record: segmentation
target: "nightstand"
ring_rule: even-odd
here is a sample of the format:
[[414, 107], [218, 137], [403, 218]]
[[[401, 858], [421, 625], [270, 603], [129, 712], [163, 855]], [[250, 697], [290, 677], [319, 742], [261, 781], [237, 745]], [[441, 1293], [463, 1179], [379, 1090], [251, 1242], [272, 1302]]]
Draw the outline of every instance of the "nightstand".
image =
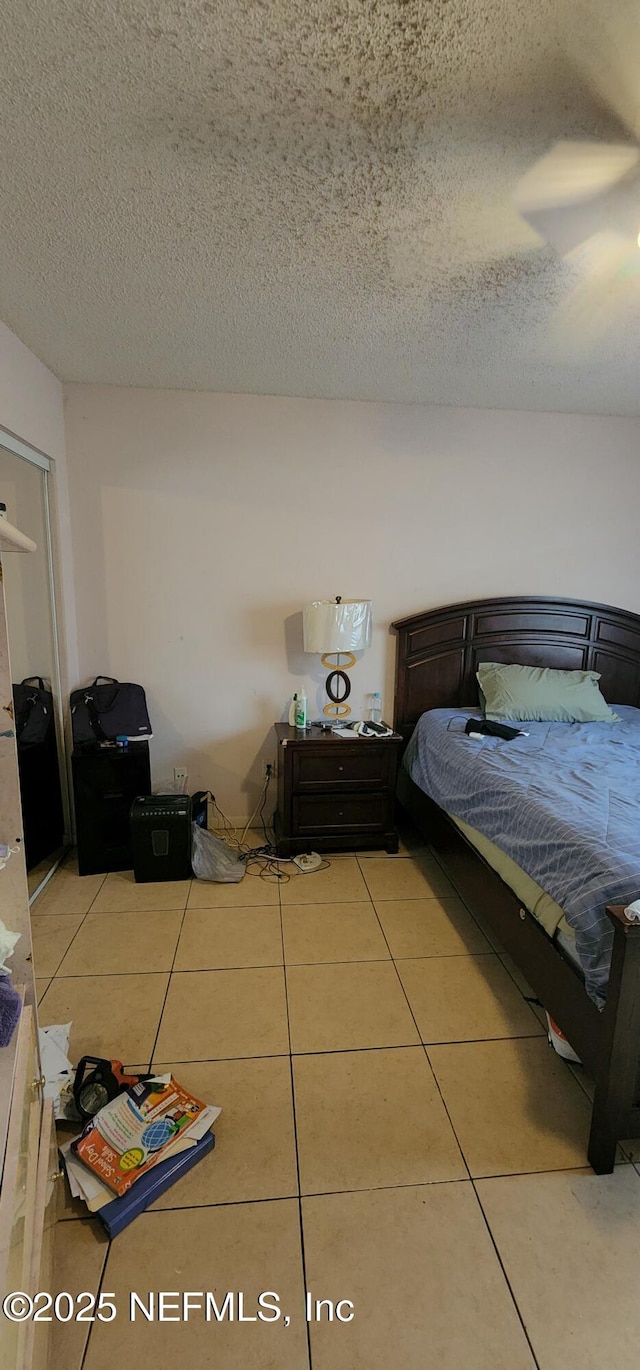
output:
[[383, 739], [357, 738], [347, 741], [334, 734], [312, 726], [303, 732], [283, 723], [276, 723], [275, 728], [278, 746], [278, 805], [276, 819], [277, 852], [285, 857], [311, 848], [320, 851], [385, 848], [388, 853], [398, 852], [398, 837], [393, 823], [397, 768], [402, 736], [395, 734]]

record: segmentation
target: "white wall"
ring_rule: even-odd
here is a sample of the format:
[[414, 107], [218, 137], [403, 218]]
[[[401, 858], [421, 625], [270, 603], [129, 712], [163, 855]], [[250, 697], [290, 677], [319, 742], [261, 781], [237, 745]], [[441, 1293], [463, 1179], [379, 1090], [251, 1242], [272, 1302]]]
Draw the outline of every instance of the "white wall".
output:
[[63, 685], [77, 677], [78, 667], [76, 649], [74, 580], [72, 558], [64, 414], [62, 385], [55, 375], [0, 321], [0, 426], [51, 458], [53, 465], [50, 482], [56, 582], [60, 626]]
[[270, 727], [303, 679], [309, 689], [312, 717], [322, 708], [320, 659], [302, 654], [300, 609], [305, 600], [341, 595], [373, 599], [375, 639], [352, 673], [354, 716], [362, 716], [367, 692], [381, 688], [387, 718], [392, 710], [394, 650], [390, 621], [430, 606], [495, 593], [547, 594], [598, 600], [640, 611], [640, 538], [637, 519], [640, 491], [640, 420], [127, 389], [73, 385], [65, 389], [79, 639], [79, 681], [102, 671], [145, 684], [155, 731], [153, 754], [156, 781], [184, 760], [193, 787], [210, 787], [231, 816], [247, 813], [257, 797], [264, 762], [275, 754]]

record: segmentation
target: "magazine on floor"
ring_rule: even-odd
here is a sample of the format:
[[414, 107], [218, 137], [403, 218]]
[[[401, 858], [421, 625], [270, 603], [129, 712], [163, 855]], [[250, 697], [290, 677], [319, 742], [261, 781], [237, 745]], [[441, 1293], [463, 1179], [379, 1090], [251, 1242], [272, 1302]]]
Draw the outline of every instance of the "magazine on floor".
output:
[[198, 1099], [177, 1082], [171, 1074], [141, 1081], [113, 1099], [100, 1110], [79, 1136], [62, 1148], [72, 1193], [84, 1199], [91, 1211], [96, 1211], [115, 1196], [121, 1197], [154, 1166], [181, 1151], [193, 1147], [211, 1127], [222, 1110]]

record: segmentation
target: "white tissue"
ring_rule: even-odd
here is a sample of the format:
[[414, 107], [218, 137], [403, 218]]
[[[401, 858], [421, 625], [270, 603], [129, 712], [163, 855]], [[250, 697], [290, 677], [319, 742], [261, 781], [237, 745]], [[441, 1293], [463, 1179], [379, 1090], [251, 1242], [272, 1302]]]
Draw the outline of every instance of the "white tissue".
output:
[[631, 921], [640, 921], [640, 899], [637, 899], [624, 908], [624, 912], [627, 918]]
[[5, 843], [0, 843], [0, 871], [5, 867], [10, 856], [19, 852], [20, 848], [16, 846], [10, 846]]
[[12, 954], [21, 934], [10, 931], [0, 919], [0, 974], [11, 974], [11, 968], [5, 964], [7, 960]]

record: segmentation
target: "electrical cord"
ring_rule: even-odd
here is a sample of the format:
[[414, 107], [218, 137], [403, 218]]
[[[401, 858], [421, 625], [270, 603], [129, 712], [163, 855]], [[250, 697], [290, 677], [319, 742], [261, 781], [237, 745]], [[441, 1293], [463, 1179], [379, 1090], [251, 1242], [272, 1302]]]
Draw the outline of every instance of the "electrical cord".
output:
[[[221, 837], [245, 864], [246, 874], [256, 878], [275, 880], [281, 883], [287, 883], [291, 878], [306, 874], [296, 866], [293, 858], [278, 857], [274, 831], [270, 837], [264, 813], [272, 776], [270, 772], [266, 777], [256, 805], [241, 834], [211, 795], [212, 808], [222, 821]], [[258, 813], [265, 840], [264, 844], [251, 848], [244, 839]], [[315, 870], [322, 870], [330, 867], [331, 862], [326, 859]], [[283, 864], [293, 865], [295, 869], [289, 872], [280, 869]], [[250, 869], [252, 865], [257, 865], [259, 869]]]
[[262, 792], [251, 815], [246, 824], [241, 836], [240, 841], [241, 848], [244, 845], [247, 832], [250, 828], [256, 815], [260, 810], [260, 817], [265, 837], [268, 840], [263, 814], [271, 778], [271, 771], [269, 770], [265, 778]]
[[271, 777], [271, 771], [269, 771], [260, 809], [259, 816], [266, 842], [269, 843], [275, 844], [275, 827], [274, 825], [273, 839], [270, 839], [264, 815], [264, 811], [265, 807], [269, 784]]
[[212, 807], [221, 820], [221, 835], [228, 845], [240, 854], [244, 854], [249, 849], [246, 842], [246, 835], [260, 809], [261, 823], [265, 837], [265, 841], [268, 845], [271, 840], [267, 831], [263, 816], [264, 809], [266, 802], [271, 776], [265, 778], [264, 785], [255, 807], [241, 833], [222, 810], [213, 796], [211, 799]]
[[212, 794], [211, 799], [211, 804], [215, 813], [219, 815], [222, 820], [222, 832], [217, 835], [222, 835], [227, 844], [234, 850], [238, 850], [239, 844], [237, 829], [226, 816]]
[[[214, 811], [222, 821], [220, 836], [245, 864], [245, 873], [253, 877], [267, 879], [272, 882], [274, 878], [285, 884], [290, 877], [288, 873], [280, 869], [280, 863], [291, 860], [277, 857], [275, 844], [268, 832], [264, 815], [271, 778], [271, 774], [266, 777], [256, 805], [241, 834], [214, 799], [211, 800]], [[264, 844], [254, 847], [249, 846], [246, 841], [246, 836], [258, 811], [265, 840]]]

